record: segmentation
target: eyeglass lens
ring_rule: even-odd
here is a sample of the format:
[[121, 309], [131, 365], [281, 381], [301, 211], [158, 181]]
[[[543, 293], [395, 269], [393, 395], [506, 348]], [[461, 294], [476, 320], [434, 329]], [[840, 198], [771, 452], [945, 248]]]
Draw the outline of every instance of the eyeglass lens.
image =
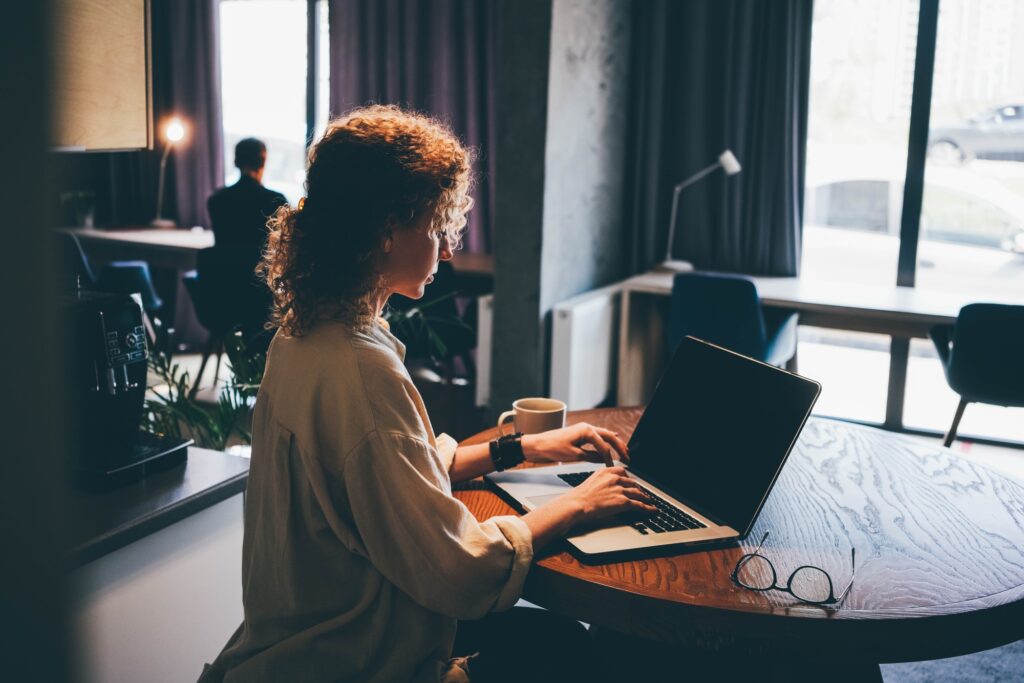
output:
[[747, 555], [742, 558], [737, 566], [735, 576], [737, 582], [743, 587], [751, 590], [764, 591], [775, 589], [789, 592], [798, 599], [805, 602], [822, 603], [829, 601], [834, 595], [830, 577], [825, 571], [817, 567], [807, 566], [798, 568], [790, 577], [787, 585], [778, 585], [776, 572], [770, 560], [760, 555]]

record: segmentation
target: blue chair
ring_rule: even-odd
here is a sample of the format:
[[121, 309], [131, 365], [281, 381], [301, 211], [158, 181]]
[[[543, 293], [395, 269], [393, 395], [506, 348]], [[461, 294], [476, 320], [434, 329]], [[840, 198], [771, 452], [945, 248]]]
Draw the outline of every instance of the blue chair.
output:
[[673, 282], [667, 336], [668, 347], [673, 351], [685, 335], [690, 335], [764, 362], [778, 366], [789, 364], [790, 369], [795, 369], [795, 363], [789, 363], [795, 357], [797, 345], [797, 313], [786, 311], [763, 310], [755, 284], [749, 279], [741, 276], [709, 273], [686, 272], [677, 274]]
[[940, 357], [948, 384], [961, 398], [951, 426], [945, 437], [944, 446], [948, 446], [955, 440], [958, 427], [966, 406], [970, 401], [1010, 407], [1024, 407], [1024, 306], [977, 303], [965, 306], [960, 310], [954, 326], [936, 326], [930, 330], [930, 336]]
[[163, 306], [163, 301], [155, 290], [147, 261], [133, 260], [131, 261], [114, 261], [104, 266], [101, 270], [97, 282], [97, 288], [103, 291], [125, 294], [137, 293], [141, 294], [143, 308], [151, 317]]

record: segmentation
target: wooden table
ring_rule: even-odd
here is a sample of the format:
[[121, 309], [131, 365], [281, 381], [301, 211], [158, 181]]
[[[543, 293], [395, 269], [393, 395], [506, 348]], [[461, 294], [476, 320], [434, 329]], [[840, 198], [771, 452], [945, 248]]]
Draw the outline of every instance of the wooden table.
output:
[[[742, 546], [629, 562], [586, 566], [558, 548], [538, 558], [525, 585], [524, 598], [548, 609], [620, 633], [671, 644], [738, 643], [775, 654], [792, 649], [797, 662], [822, 657], [844, 668], [856, 663], [902, 662], [948, 657], [992, 648], [1024, 637], [1024, 486], [935, 445], [876, 429], [818, 418], [811, 418], [750, 535]], [[839, 609], [827, 610], [799, 604], [783, 592], [756, 593], [732, 585], [729, 574], [742, 553], [750, 551], [765, 530], [772, 532], [762, 553], [772, 560], [783, 580], [801, 563], [826, 568], [841, 591], [850, 577], [850, 548], [857, 548], [857, 572], [852, 591]], [[642, 411], [636, 407], [570, 412], [569, 423], [584, 420], [630, 435]], [[455, 493], [479, 519], [512, 512], [511, 508], [481, 484]], [[493, 429], [466, 440], [476, 444], [495, 437]]]

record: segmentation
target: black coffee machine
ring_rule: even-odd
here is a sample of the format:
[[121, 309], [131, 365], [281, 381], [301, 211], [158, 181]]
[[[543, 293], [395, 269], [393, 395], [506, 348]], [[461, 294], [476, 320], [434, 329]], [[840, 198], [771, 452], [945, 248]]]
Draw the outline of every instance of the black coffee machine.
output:
[[87, 478], [102, 478], [130, 471], [141, 475], [144, 464], [168, 458], [184, 459], [187, 443], [177, 439], [162, 439], [140, 432], [146, 387], [148, 349], [141, 308], [133, 298], [126, 295], [80, 291], [61, 300], [62, 317], [67, 326], [65, 339], [68, 356], [69, 387], [72, 434], [72, 468]]

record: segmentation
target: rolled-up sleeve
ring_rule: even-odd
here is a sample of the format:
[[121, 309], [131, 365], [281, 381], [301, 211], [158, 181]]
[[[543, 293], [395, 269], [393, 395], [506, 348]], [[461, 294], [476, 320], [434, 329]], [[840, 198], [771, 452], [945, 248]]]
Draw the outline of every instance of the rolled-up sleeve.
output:
[[436, 436], [437, 451], [440, 458], [446, 471], [450, 471], [455, 457], [455, 453], [458, 445], [454, 438], [444, 433]]
[[446, 468], [442, 456], [423, 440], [399, 433], [374, 431], [345, 459], [344, 482], [355, 525], [370, 561], [389, 580], [417, 602], [430, 610], [457, 618], [478, 618], [490, 611], [510, 608], [518, 598], [533, 556], [532, 536], [526, 524], [516, 516], [496, 517], [479, 523], [464, 505], [450, 494]]

